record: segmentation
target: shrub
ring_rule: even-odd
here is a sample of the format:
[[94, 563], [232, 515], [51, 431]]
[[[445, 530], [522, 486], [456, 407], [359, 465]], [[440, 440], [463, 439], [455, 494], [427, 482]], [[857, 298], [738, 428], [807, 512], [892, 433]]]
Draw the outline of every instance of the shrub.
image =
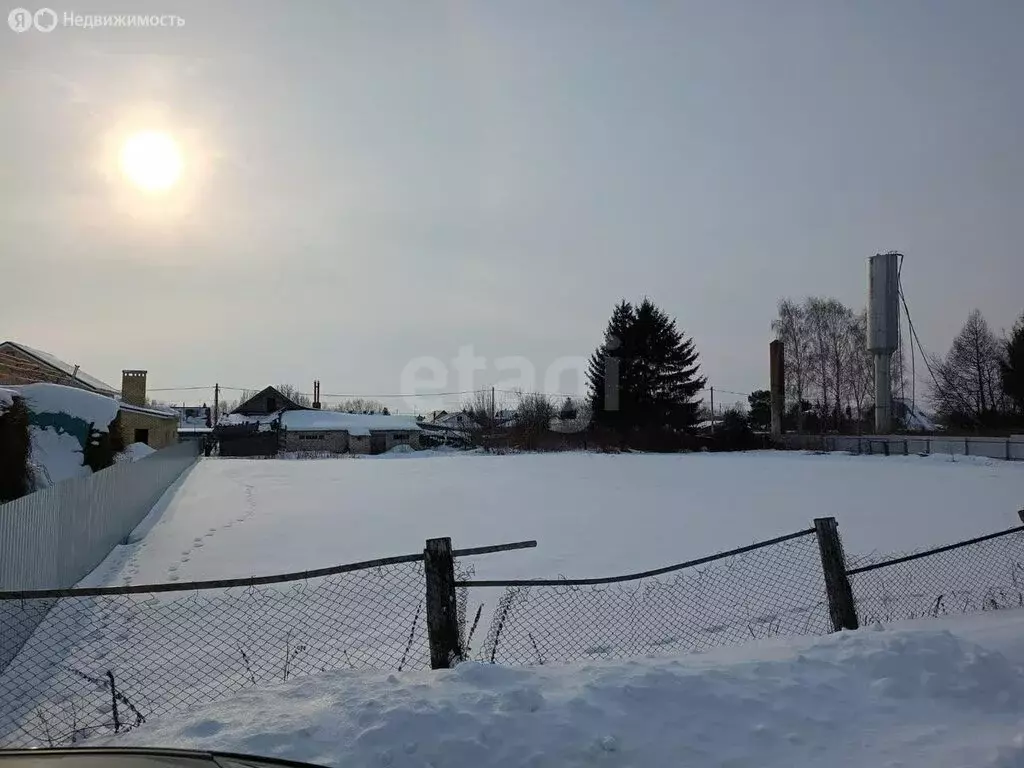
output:
[[22, 398], [15, 396], [11, 405], [0, 413], [0, 503], [21, 497], [32, 490], [29, 460], [31, 452], [31, 446], [29, 428], [29, 412]]
[[83, 463], [95, 472], [113, 465], [117, 454], [121, 453], [126, 448], [121, 432], [120, 412], [107, 427], [107, 432], [100, 432], [95, 425], [90, 425], [90, 433], [83, 451]]

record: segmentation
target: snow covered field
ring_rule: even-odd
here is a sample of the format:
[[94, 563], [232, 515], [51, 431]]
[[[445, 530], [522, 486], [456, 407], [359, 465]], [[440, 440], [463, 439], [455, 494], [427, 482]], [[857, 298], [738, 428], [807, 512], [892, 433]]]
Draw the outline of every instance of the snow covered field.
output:
[[1024, 464], [977, 458], [818, 455], [790, 452], [667, 455], [529, 454], [507, 456], [423, 453], [355, 459], [289, 460], [204, 459], [165, 500], [165, 508], [142, 526], [149, 529], [139, 543], [119, 550], [86, 582], [92, 585], [242, 577], [300, 570], [421, 551], [426, 538], [451, 535], [455, 548], [537, 539], [538, 548], [475, 558], [477, 579], [608, 576], [667, 565], [807, 528], [815, 517], [836, 516], [848, 554], [918, 550], [1020, 525], [1016, 511], [1024, 506]]
[[[204, 459], [170, 490], [137, 531], [82, 583], [89, 586], [237, 577], [303, 570], [421, 550], [426, 537], [451, 535], [457, 548], [536, 538], [539, 548], [472, 558], [476, 579], [608, 576], [662, 566], [807, 528], [815, 516], [837, 516], [849, 553], [918, 549], [1012, 527], [1024, 496], [1024, 465], [982, 459], [854, 456], [764, 452], [745, 454], [637, 455], [559, 454], [502, 456], [422, 453], [368, 458], [299, 461]], [[421, 668], [426, 662], [420, 565], [407, 565], [291, 584], [250, 595], [241, 590], [117, 598], [62, 600], [0, 681], [6, 705], [0, 735], [31, 720], [32, 734], [109, 721], [105, 674], [115, 670], [118, 690], [150, 718], [249, 687], [338, 668]], [[772, 569], [717, 566], [696, 571], [696, 581], [643, 582], [646, 614], [636, 616], [630, 594], [607, 589], [568, 596], [558, 588], [531, 594], [529, 608], [543, 617], [543, 633], [517, 610], [510, 614], [500, 661], [530, 662], [632, 655], [715, 645], [782, 633], [825, 632], [826, 624], [813, 536], [772, 548]], [[469, 613], [482, 601], [492, 614], [502, 591], [472, 589]], [[584, 636], [559, 649], [568, 624], [586, 624]], [[488, 624], [486, 615], [473, 644], [478, 649]], [[518, 630], [519, 646], [506, 655]]]
[[1024, 611], [1008, 611], [908, 628], [846, 632], [824, 638], [780, 639], [678, 658], [552, 667], [514, 668], [466, 663], [451, 671], [394, 674], [336, 671], [267, 689], [245, 691], [230, 699], [157, 720], [110, 742], [119, 746], [154, 745], [263, 754], [346, 768], [522, 768], [713, 766], [784, 768], [819, 766], [927, 766], [931, 768], [1012, 768], [1024, 764]]

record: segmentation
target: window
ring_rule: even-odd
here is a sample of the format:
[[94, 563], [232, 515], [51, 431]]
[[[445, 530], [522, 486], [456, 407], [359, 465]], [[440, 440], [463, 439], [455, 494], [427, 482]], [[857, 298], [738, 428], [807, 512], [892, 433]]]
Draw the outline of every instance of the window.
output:
[[149, 430], [146, 428], [138, 428], [134, 430], [134, 438], [133, 442], [138, 443], [143, 443], [148, 445], [149, 437]]
[[277, 401], [275, 397], [269, 396], [266, 400], [266, 410], [269, 414], [278, 410], [277, 405]]
[[408, 433], [393, 433], [392, 437], [393, 441], [408, 441], [409, 437]]
[[324, 441], [327, 437], [323, 434], [299, 434], [297, 438], [301, 441]]

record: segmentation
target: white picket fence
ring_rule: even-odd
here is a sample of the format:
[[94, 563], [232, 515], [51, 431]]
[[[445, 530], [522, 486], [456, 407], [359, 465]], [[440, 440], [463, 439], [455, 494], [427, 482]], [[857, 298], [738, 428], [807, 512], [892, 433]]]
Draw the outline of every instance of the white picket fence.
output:
[[801, 435], [789, 434], [782, 437], [786, 447], [792, 449], [840, 451], [862, 454], [901, 455], [917, 454], [968, 455], [1007, 460], [1024, 460], [1024, 436], [1015, 436], [1008, 438], [901, 435], [869, 435], [859, 436], [837, 435]]
[[[138, 461], [117, 464], [85, 478], [63, 481], [51, 487], [0, 505], [0, 591], [68, 588], [75, 584], [102, 562], [114, 547], [128, 536], [165, 492], [198, 457], [199, 443], [191, 442], [168, 447]], [[45, 615], [44, 610], [35, 622], [20, 620], [15, 624], [5, 621], [4, 610], [10, 603], [0, 602], [0, 670], [9, 661]]]

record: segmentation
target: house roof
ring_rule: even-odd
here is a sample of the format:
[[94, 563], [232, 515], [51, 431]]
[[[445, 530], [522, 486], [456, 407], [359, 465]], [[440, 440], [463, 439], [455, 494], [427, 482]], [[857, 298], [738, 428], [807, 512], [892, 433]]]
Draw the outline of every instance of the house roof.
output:
[[118, 399], [117, 403], [120, 410], [145, 414], [162, 418], [178, 420], [178, 414], [171, 409], [155, 406], [139, 406], [127, 403], [122, 400]]
[[316, 410], [299, 410], [282, 413], [281, 424], [286, 430], [299, 431], [344, 431], [353, 436], [367, 436], [373, 431], [421, 431], [414, 418], [409, 416], [396, 416], [373, 414], [352, 414], [340, 412]]
[[33, 348], [17, 342], [7, 341], [0, 343], [0, 349], [8, 345], [33, 358], [38, 362], [74, 379], [89, 389], [106, 394], [119, 394], [119, 390], [79, 369], [76, 372], [76, 367], [47, 352]]
[[284, 410], [293, 409], [301, 409], [305, 406], [300, 405], [284, 395], [273, 386], [268, 386], [254, 395], [234, 409], [231, 413], [238, 414], [244, 414], [250, 404], [260, 398], [270, 395], [274, 396], [279, 402], [285, 406]]

